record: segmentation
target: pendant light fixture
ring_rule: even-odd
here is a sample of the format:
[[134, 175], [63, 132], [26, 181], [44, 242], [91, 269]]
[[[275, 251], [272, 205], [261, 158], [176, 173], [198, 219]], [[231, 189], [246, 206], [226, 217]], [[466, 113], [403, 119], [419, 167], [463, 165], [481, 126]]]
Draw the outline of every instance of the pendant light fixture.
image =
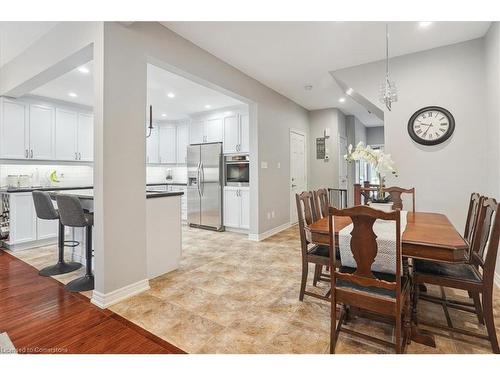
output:
[[151, 135], [153, 128], [152, 109], [152, 105], [150, 105], [149, 108], [149, 124], [148, 129], [149, 131], [147, 135], [146, 134], [146, 138], [149, 138]]
[[380, 102], [384, 104], [390, 112], [391, 111], [392, 103], [397, 102], [398, 98], [397, 89], [395, 82], [390, 80], [389, 73], [389, 27], [387, 22], [386, 25], [386, 67], [385, 78], [384, 82], [380, 85], [379, 98]]

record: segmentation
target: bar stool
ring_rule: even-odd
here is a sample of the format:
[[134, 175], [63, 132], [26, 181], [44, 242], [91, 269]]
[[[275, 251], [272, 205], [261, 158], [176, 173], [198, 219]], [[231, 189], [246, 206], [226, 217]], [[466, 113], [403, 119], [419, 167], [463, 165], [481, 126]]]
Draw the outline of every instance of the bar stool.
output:
[[76, 241], [65, 241], [64, 238], [65, 229], [60, 220], [58, 211], [55, 209], [49, 194], [47, 192], [39, 191], [33, 191], [32, 193], [36, 214], [38, 218], [46, 220], [59, 220], [58, 239], [58, 261], [55, 265], [46, 267], [39, 271], [39, 275], [44, 276], [50, 276], [63, 274], [75, 271], [82, 266], [80, 263], [74, 262], [64, 262], [64, 247], [74, 247], [80, 244]]
[[67, 284], [65, 288], [69, 291], [76, 292], [94, 290], [94, 276], [92, 272], [92, 236], [93, 214], [84, 212], [83, 208], [80, 201], [77, 197], [69, 195], [57, 194], [56, 199], [59, 210], [60, 219], [63, 225], [70, 227], [75, 227], [86, 228], [86, 272], [85, 276], [73, 280]]

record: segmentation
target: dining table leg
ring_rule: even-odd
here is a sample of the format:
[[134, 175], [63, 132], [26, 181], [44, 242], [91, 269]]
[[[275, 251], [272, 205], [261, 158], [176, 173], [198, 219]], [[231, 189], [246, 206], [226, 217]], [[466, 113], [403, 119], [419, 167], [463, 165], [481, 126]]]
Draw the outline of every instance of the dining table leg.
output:
[[412, 303], [411, 310], [411, 328], [409, 342], [413, 341], [420, 344], [435, 348], [436, 346], [434, 335], [428, 332], [421, 330], [418, 326], [418, 322], [417, 309], [420, 289], [420, 285], [415, 284], [413, 279], [411, 279], [411, 299]]

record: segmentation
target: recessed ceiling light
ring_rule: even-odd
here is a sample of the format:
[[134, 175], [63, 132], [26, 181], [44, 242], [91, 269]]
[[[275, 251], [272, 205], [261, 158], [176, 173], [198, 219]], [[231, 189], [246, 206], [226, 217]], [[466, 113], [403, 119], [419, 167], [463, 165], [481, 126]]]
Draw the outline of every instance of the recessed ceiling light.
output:
[[175, 96], [175, 94], [171, 92], [170, 92], [166, 95], [170, 98], [174, 98]]
[[164, 113], [160, 115], [163, 117], [166, 117], [166, 114]]
[[433, 22], [429, 21], [423, 21], [419, 22], [419, 27], [422, 28], [426, 28], [433, 24]]
[[78, 71], [84, 74], [88, 74], [90, 71], [87, 67], [83, 66], [80, 66], [78, 69]]
[[206, 109], [210, 109], [211, 107], [212, 106], [208, 104], [206, 105], [205, 106]]
[[68, 95], [69, 96], [75, 98], [78, 96], [77, 94], [73, 92], [69, 92]]
[[343, 97], [341, 97], [341, 99], [340, 97], [338, 101], [341, 103], [345, 102], [347, 100]]

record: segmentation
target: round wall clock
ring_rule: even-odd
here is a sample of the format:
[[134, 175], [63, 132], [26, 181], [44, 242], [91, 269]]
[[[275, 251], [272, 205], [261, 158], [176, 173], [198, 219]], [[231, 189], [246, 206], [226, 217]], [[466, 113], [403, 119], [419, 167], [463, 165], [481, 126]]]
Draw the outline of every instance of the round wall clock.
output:
[[455, 121], [453, 115], [447, 110], [441, 107], [435, 106], [430, 106], [417, 110], [411, 117], [408, 123], [408, 132], [411, 138], [416, 142], [423, 145], [436, 145], [448, 140], [453, 133], [455, 128]]

